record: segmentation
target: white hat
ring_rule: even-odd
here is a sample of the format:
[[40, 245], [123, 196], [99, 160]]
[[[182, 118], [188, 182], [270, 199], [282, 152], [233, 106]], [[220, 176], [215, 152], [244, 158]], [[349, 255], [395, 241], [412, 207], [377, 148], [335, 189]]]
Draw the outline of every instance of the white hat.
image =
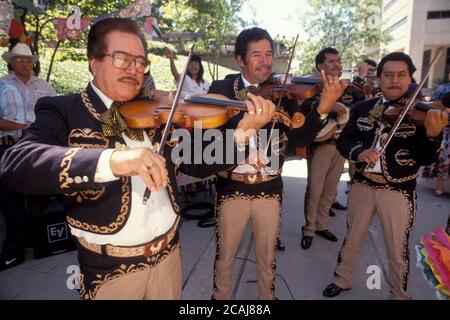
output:
[[12, 59], [16, 56], [21, 56], [32, 57], [33, 63], [33, 64], [39, 60], [38, 56], [32, 54], [30, 49], [29, 46], [23, 43], [17, 43], [12, 50], [3, 54], [2, 57], [6, 62], [11, 63]]

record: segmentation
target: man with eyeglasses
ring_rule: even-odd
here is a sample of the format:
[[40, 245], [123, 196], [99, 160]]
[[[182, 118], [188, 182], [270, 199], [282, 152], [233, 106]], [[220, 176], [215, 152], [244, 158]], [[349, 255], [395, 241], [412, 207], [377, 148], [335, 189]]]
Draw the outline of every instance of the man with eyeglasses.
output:
[[[17, 189], [25, 192], [45, 194], [62, 194], [72, 235], [76, 237], [81, 275], [81, 287], [80, 294], [82, 299], [179, 299], [181, 295], [181, 262], [178, 233], [180, 219], [175, 174], [175, 161], [171, 157], [171, 150], [175, 143], [172, 138], [165, 142], [163, 156], [157, 155], [156, 150], [164, 128], [146, 129], [132, 129], [127, 127], [119, 112], [119, 105], [136, 97], [141, 89], [147, 64], [146, 44], [136, 23], [129, 19], [111, 18], [100, 21], [91, 27], [88, 37], [87, 52], [90, 71], [93, 75], [93, 80], [81, 94], [41, 99], [36, 106], [37, 120], [27, 131], [23, 139], [6, 153], [1, 162], [1, 178]], [[236, 131], [232, 137], [222, 136], [224, 147], [231, 139], [231, 150], [237, 160], [247, 152], [245, 130], [258, 129], [267, 123], [274, 113], [275, 107], [271, 102], [249, 94], [248, 112], [238, 126], [243, 131]], [[235, 164], [190, 164], [177, 162], [176, 167], [188, 175], [204, 177], [233, 166]], [[146, 188], [151, 189], [151, 196], [145, 204], [142, 200]]]

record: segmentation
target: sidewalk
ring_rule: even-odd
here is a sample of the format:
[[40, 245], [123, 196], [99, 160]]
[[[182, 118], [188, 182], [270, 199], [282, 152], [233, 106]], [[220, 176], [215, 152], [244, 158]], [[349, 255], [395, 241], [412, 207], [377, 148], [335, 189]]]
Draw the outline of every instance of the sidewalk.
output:
[[[339, 242], [333, 243], [319, 237], [315, 237], [312, 247], [306, 251], [300, 248], [300, 229], [304, 222], [303, 209], [303, 200], [306, 182], [306, 161], [292, 160], [285, 163], [283, 176], [285, 188], [282, 218], [281, 237], [286, 246], [286, 251], [278, 252], [276, 288], [279, 298], [283, 300], [296, 299], [325, 299], [322, 295], [322, 290], [330, 283], [340, 247], [346, 230], [345, 212], [336, 210], [336, 217], [330, 217], [329, 229], [339, 237]], [[76, 252], [74, 251], [38, 260], [33, 259], [32, 250], [28, 250], [26, 262], [14, 268], [0, 272], [0, 299], [79, 299], [77, 291], [67, 289], [66, 282], [71, 273], [66, 273], [67, 267], [77, 264]], [[214, 228], [199, 228], [196, 221], [186, 221], [181, 228], [181, 237], [183, 260], [183, 299], [194, 299], [209, 300], [212, 292], [212, 274], [215, 252], [215, 239]], [[386, 299], [389, 295], [389, 288], [386, 281], [387, 269], [387, 262], [382, 231], [375, 217], [354, 275], [354, 288], [333, 299]], [[415, 226], [411, 234], [410, 243], [410, 261], [409, 292], [414, 299], [435, 299], [434, 292], [423, 279], [415, 264], [416, 258], [414, 247], [420, 236], [444, 225], [450, 211], [450, 197], [437, 198], [433, 194], [433, 190], [420, 183], [417, 189], [418, 197], [418, 209]], [[234, 265], [233, 288], [233, 299], [257, 299], [257, 289], [252, 238], [247, 225], [247, 230], [239, 248]], [[382, 269], [381, 288], [369, 290], [365, 284], [370, 274], [365, 272], [370, 265], [377, 265]], [[344, 174], [338, 188], [338, 200], [342, 203], [346, 202], [345, 187], [348, 176]], [[4, 228], [0, 225], [0, 240]]]

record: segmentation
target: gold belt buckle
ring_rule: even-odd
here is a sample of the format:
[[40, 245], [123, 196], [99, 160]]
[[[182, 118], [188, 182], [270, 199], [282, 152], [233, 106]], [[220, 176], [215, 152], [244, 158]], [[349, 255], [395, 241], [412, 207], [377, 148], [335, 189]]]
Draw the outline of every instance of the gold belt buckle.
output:
[[257, 182], [258, 176], [257, 174], [249, 174], [247, 177], [248, 180], [250, 184], [255, 184]]

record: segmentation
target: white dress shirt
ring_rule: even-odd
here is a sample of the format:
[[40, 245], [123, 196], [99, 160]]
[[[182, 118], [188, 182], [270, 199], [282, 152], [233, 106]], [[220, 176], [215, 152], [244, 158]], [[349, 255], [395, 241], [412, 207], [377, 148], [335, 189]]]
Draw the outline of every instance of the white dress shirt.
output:
[[[274, 174], [273, 170], [269, 167], [265, 167], [258, 170], [252, 166], [248, 164], [241, 164], [236, 167], [233, 171], [234, 173], [245, 174], [255, 174], [259, 171], [261, 175], [267, 175]], [[249, 139], [249, 147], [250, 153], [255, 152], [258, 148], [256, 137], [257, 136], [251, 136]], [[258, 87], [259, 85], [258, 83], [254, 84], [252, 84], [242, 75], [241, 75], [243, 83], [244, 83], [244, 87], [255, 86], [253, 87]]]
[[[137, 176], [131, 176], [131, 206], [130, 215], [124, 226], [118, 233], [110, 235], [100, 235], [71, 227], [71, 232], [74, 236], [85, 238], [88, 242], [98, 244], [108, 244], [124, 246], [130, 246], [144, 244], [167, 232], [176, 220], [176, 215], [172, 207], [167, 188], [152, 192], [150, 198], [144, 206], [142, 201], [146, 186], [141, 177]], [[99, 160], [94, 180], [98, 183], [103, 183], [119, 179], [118, 177], [114, 176], [110, 167], [110, 158], [114, 149], [107, 149], [102, 152]], [[132, 140], [123, 133], [123, 138], [129, 148], [153, 147], [148, 137], [144, 131], [144, 141], [138, 141]], [[91, 85], [108, 109], [114, 102], [102, 92], [91, 81]]]

